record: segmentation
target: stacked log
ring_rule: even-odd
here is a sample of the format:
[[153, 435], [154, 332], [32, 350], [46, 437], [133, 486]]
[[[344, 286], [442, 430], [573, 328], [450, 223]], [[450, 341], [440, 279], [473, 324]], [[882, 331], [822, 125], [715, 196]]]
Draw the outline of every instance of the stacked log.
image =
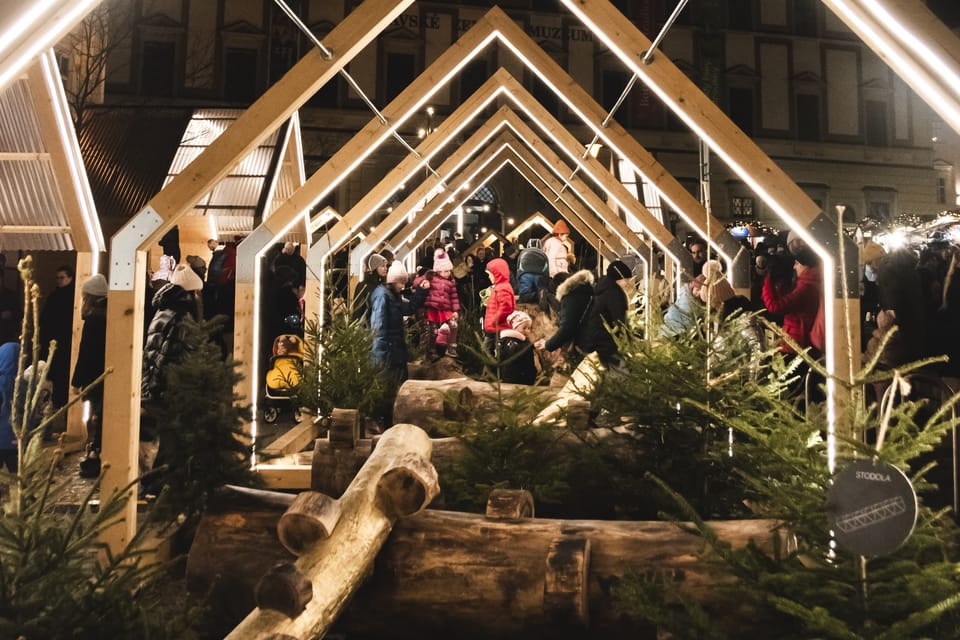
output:
[[[291, 546], [301, 552], [296, 561], [268, 567], [262, 572], [255, 591], [257, 606], [226, 638], [236, 640], [281, 635], [304, 639], [323, 636], [371, 569], [375, 558], [397, 518], [408, 516], [424, 508], [439, 491], [436, 473], [429, 464], [431, 442], [427, 434], [414, 425], [398, 424], [385, 433], [338, 503], [339, 509], [331, 509], [331, 501], [315, 498], [295, 501], [287, 512], [297, 514]], [[315, 521], [311, 527], [302, 527], [305, 512]], [[318, 540], [305, 540], [300, 536], [311, 531]], [[211, 549], [198, 549], [197, 553], [212, 553]], [[322, 536], [332, 527], [329, 537]], [[261, 550], [257, 544], [249, 548]]]
[[[395, 639], [433, 637], [481, 638], [568, 637], [613, 638], [640, 637], [651, 630], [624, 617], [615, 609], [610, 592], [628, 574], [666, 577], [703, 605], [712, 606], [714, 586], [731, 578], [705, 559], [702, 539], [671, 522], [619, 522], [525, 518], [527, 499], [520, 493], [501, 497], [486, 515], [429, 510], [398, 520], [371, 568], [372, 572], [336, 625], [351, 637], [390, 638]], [[752, 541], [771, 552], [776, 525], [767, 519], [710, 522], [720, 539], [740, 548]], [[263, 551], [274, 542], [262, 526], [247, 530], [246, 547]], [[195, 548], [193, 553], [206, 555], [213, 565], [232, 564], [235, 559], [216, 546]], [[335, 558], [347, 563], [357, 547], [346, 545]], [[252, 557], [262, 574], [271, 568], [270, 559]], [[288, 625], [282, 632], [296, 638], [312, 637]], [[331, 572], [327, 579], [340, 579], [339, 572]], [[252, 593], [256, 581], [244, 585]], [[311, 600], [301, 617], [315, 604]]]

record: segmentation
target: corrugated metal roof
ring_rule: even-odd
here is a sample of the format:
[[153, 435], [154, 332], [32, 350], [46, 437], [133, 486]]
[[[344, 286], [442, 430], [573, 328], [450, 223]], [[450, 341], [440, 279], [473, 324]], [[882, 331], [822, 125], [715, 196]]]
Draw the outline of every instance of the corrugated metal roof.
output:
[[114, 224], [108, 234], [107, 224], [104, 230], [109, 236], [162, 189], [170, 165], [190, 117], [191, 109], [144, 107], [104, 107], [93, 110], [80, 135], [80, 143], [95, 200], [102, 219], [111, 218]]

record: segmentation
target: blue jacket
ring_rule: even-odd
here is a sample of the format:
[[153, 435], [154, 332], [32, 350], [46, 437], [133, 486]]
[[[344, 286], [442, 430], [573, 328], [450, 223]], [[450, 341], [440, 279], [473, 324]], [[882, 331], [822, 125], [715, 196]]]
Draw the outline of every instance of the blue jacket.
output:
[[404, 317], [412, 314], [424, 304], [427, 290], [417, 287], [410, 302], [384, 284], [376, 286], [370, 297], [370, 325], [373, 335], [371, 353], [373, 361], [390, 369], [405, 371], [408, 358], [408, 354], [405, 340]]
[[13, 405], [13, 398], [19, 352], [19, 342], [8, 342], [0, 346], [0, 450], [16, 449], [17, 445], [11, 421], [11, 413]]

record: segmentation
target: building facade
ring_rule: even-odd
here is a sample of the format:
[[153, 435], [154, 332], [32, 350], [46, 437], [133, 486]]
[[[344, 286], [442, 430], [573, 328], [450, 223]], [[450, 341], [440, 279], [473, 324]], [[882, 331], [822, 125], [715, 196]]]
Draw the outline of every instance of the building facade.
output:
[[[849, 223], [868, 216], [888, 221], [906, 213], [929, 217], [957, 206], [956, 158], [960, 157], [958, 138], [906, 84], [817, 0], [691, 0], [660, 48], [826, 211], [845, 204]], [[271, 0], [141, 0], [108, 2], [113, 11], [105, 77], [105, 102], [237, 107], [249, 105], [313, 46]], [[349, 73], [375, 106], [385, 106], [486, 12], [489, 2], [418, 1], [348, 65]], [[618, 102], [631, 74], [559, 2], [516, 0], [499, 3], [545, 51], [607, 110]], [[700, 160], [697, 137], [638, 82], [614, 116], [691, 192], [700, 195]], [[414, 144], [418, 128], [429, 130], [502, 65], [512, 72], [544, 105], [587, 144], [591, 137], [557, 98], [505, 48], [493, 46], [465, 66], [450, 86], [442, 87], [430, 102], [436, 112], [410, 122], [402, 134]], [[316, 168], [374, 116], [360, 95], [339, 77], [321, 90], [301, 112], [307, 173]], [[714, 214], [723, 221], [777, 222], [759, 198], [717, 159], [710, 165], [710, 200]], [[380, 151], [323, 203], [346, 211], [407, 153], [396, 144]], [[520, 220], [549, 205], [515, 173], [505, 170], [489, 182], [501, 214]], [[288, 4], [320, 39], [360, 2], [352, 0], [289, 0]], [[675, 5], [667, 0], [620, 0], [614, 3], [652, 40]]]

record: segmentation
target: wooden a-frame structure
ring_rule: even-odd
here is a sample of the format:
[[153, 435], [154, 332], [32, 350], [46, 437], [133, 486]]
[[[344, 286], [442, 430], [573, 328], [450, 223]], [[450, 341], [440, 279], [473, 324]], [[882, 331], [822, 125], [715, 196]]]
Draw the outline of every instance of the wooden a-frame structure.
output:
[[[245, 152], [276, 127], [411, 4], [413, 0], [366, 0], [329, 33], [324, 45], [333, 53], [328, 57], [314, 49], [252, 105], [250, 109], [179, 177], [164, 189], [114, 237], [111, 270], [111, 302], [108, 313], [109, 336], [106, 358], [118, 368], [106, 383], [104, 460], [110, 464], [103, 485], [107, 494], [126, 485], [135, 474], [138, 433], [140, 349], [139, 342], [143, 311], [139, 304], [145, 273], [145, 250], [159, 239]], [[807, 228], [822, 217], [814, 202], [715, 106], [666, 56], [657, 56], [646, 66], [640, 61], [651, 42], [606, 0], [563, 0], [620, 58], [708, 143], [769, 205], [829, 259], [831, 255]], [[366, 157], [363, 147], [374, 148], [394, 132], [465, 64], [467, 57], [460, 54], [458, 63], [443, 71], [432, 67], [382, 112], [383, 119], [366, 128], [292, 196], [240, 246], [264, 247], [328, 192], [342, 174], [348, 173]], [[479, 46], [498, 38], [510, 47], [503, 34], [525, 35], [507, 15], [495, 7], [476, 26], [485, 25], [485, 33], [472, 29], [450, 47], [457, 53], [471, 50], [463, 40], [474, 38]], [[544, 58], [536, 67], [539, 78], [560, 96], [582, 90], [572, 80], [544, 71], [552, 61], [538, 46], [523, 59]], [[254, 313], [256, 260], [238, 260], [237, 300], [247, 300], [240, 312]], [[106, 541], [114, 548], [123, 547], [132, 535], [134, 501], [130, 499], [125, 521], [107, 532]], [[831, 329], [843, 328], [847, 317], [839, 312], [848, 292], [838, 290], [833, 305], [828, 305]], [[633, 138], [615, 138], [595, 120], [596, 132], [617, 153], [630, 159], [620, 146]], [[845, 346], [829, 337], [828, 367], [846, 358]], [[685, 210], [674, 199], [685, 195], [662, 193], [677, 210]], [[236, 344], [254, 340], [254, 336], [236, 334]], [[643, 173], [643, 162], [632, 162]]]

